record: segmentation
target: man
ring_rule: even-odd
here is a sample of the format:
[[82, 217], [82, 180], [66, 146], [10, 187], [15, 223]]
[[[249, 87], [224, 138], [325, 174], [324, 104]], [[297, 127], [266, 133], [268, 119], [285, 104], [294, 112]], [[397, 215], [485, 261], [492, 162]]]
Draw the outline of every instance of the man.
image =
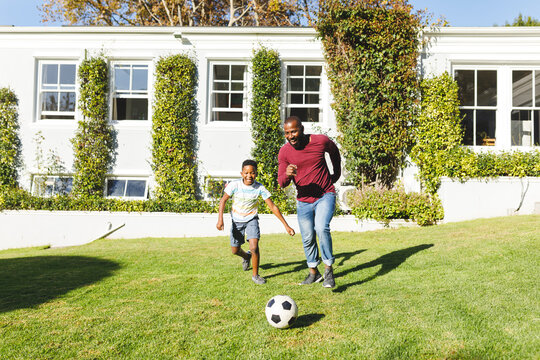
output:
[[[301, 119], [295, 116], [291, 116], [284, 121], [284, 135], [288, 142], [280, 150], [278, 158], [279, 163], [278, 178], [279, 185], [283, 188], [289, 185], [292, 179], [297, 189], [297, 216], [309, 273], [300, 285], [305, 285], [319, 282], [323, 279], [317, 267], [320, 263], [316, 235], [319, 239], [321, 255], [325, 268], [323, 287], [333, 288], [335, 284], [332, 266], [335, 260], [333, 255], [331, 234], [329, 225], [334, 213], [336, 198], [334, 183], [341, 177], [341, 160], [339, 151], [335, 143], [325, 135], [305, 134]], [[325, 158], [325, 153], [329, 153], [333, 168], [333, 175], [328, 169]]]

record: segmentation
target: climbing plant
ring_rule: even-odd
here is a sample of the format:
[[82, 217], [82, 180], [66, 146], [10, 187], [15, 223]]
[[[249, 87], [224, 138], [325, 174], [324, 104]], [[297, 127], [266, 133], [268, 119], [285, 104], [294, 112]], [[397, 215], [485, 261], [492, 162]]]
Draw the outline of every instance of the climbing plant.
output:
[[184, 55], [172, 55], [158, 59], [156, 66], [156, 71], [153, 111], [152, 134], [152, 166], [157, 186], [155, 197], [162, 199], [194, 199], [196, 194], [196, 156], [195, 152], [196, 136], [195, 115], [196, 105], [195, 97], [196, 81], [196, 67], [194, 62], [188, 57]]
[[380, 1], [376, 0], [327, 0], [321, 3], [321, 11], [316, 28], [323, 45], [329, 78], [334, 101], [333, 106], [340, 135], [338, 139], [345, 160], [344, 165], [350, 181], [357, 186], [368, 183], [375, 183], [379, 186], [391, 187], [403, 163], [406, 151], [412, 145], [408, 127], [414, 117], [414, 103], [418, 93], [417, 64], [419, 44], [419, 34], [422, 24], [420, 15], [412, 13], [412, 6], [405, 0]]
[[254, 52], [252, 60], [252, 85], [253, 97], [251, 103], [251, 132], [254, 145], [252, 149], [252, 158], [258, 162], [258, 174], [257, 181], [261, 182], [272, 194], [273, 200], [277, 203], [281, 210], [287, 213], [291, 211], [285, 191], [279, 187], [277, 180], [278, 166], [278, 153], [284, 142], [280, 110], [281, 94], [281, 63], [277, 51], [262, 47]]
[[18, 101], [14, 92], [8, 88], [0, 88], [0, 187], [16, 188], [18, 184], [18, 170], [21, 165], [21, 144], [19, 136], [18, 110], [17, 109]]
[[104, 195], [104, 189], [105, 177], [112, 165], [115, 149], [115, 136], [114, 131], [108, 120], [108, 66], [105, 58], [98, 56], [83, 60], [79, 67], [78, 74], [80, 87], [79, 94], [79, 108], [83, 117], [78, 123], [78, 128], [72, 141], [74, 152], [74, 158], [73, 195], [83, 197], [99, 197]]

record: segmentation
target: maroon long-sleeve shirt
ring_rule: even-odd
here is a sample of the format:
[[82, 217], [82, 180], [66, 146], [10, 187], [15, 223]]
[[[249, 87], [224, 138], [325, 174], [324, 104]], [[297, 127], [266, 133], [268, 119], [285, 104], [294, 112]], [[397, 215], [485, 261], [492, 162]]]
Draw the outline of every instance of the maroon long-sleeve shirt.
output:
[[[292, 179], [296, 186], [297, 190], [297, 200], [304, 202], [312, 203], [321, 198], [325, 193], [336, 192], [333, 183], [337, 181], [341, 175], [341, 159], [339, 151], [335, 143], [329, 139], [326, 135], [306, 134], [308, 141], [307, 145], [302, 149], [298, 150], [288, 143], [282, 146], [279, 152], [278, 159], [279, 163], [278, 178], [279, 185], [283, 188], [289, 185], [291, 180], [286, 174], [286, 169], [289, 164], [297, 165], [297, 175]], [[333, 169], [333, 175], [330, 174], [325, 158], [325, 152], [329, 153]]]

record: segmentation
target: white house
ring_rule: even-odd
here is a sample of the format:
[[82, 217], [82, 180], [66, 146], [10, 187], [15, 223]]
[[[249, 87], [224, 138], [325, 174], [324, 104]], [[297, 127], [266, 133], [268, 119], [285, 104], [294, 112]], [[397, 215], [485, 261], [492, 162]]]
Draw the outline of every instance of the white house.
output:
[[[116, 27], [0, 27], [0, 86], [13, 89], [19, 100], [19, 118], [25, 168], [21, 175], [21, 185], [34, 192], [38, 191], [40, 180], [47, 179], [41, 191], [56, 193], [69, 189], [73, 158], [71, 139], [74, 135], [80, 114], [77, 110], [77, 67], [86, 56], [104, 54], [110, 65], [110, 120], [119, 135], [116, 164], [107, 181], [106, 196], [133, 198], [146, 198], [154, 185], [150, 163], [153, 75], [154, 64], [159, 57], [177, 53], [187, 54], [196, 61], [198, 72], [197, 104], [198, 108], [198, 170], [201, 181], [211, 177], [225, 179], [238, 177], [241, 160], [249, 158], [252, 145], [249, 120], [250, 88], [250, 61], [254, 50], [264, 46], [278, 51], [282, 62], [282, 115], [300, 114], [306, 121], [307, 132], [323, 132], [335, 136], [336, 130], [328, 81], [325, 74], [323, 50], [314, 30], [310, 28]], [[462, 88], [462, 111], [466, 118], [465, 144], [481, 152], [496, 149], [532, 149], [540, 144], [540, 28], [530, 27], [454, 28], [448, 27], [423, 34], [430, 40], [421, 55], [421, 75], [427, 77], [447, 71], [455, 76]], [[528, 190], [526, 205], [520, 206], [521, 213], [533, 213], [535, 204], [540, 201], [540, 191], [534, 186]], [[447, 203], [458, 200], [457, 194], [471, 198], [464, 189], [445, 190], [445, 182], [440, 192], [448, 215]], [[408, 189], [418, 189], [413, 167], [403, 172], [403, 181]], [[512, 185], [518, 195], [508, 193], [510, 205], [502, 205], [506, 215], [518, 203], [523, 189]], [[490, 202], [480, 198], [481, 207], [492, 207]], [[503, 195], [497, 194], [497, 204], [505, 201]], [[489, 209], [480, 209], [480, 215], [489, 213]], [[482, 217], [469, 213], [465, 218]], [[57, 172], [51, 177], [50, 167]]]

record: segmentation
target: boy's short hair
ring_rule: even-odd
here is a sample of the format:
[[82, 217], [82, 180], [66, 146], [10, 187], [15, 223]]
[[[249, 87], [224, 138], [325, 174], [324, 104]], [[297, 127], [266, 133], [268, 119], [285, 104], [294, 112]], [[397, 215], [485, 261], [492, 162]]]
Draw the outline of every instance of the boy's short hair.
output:
[[244, 161], [243, 161], [242, 165], [242, 169], [246, 166], [253, 166], [256, 172], [257, 170], [257, 162], [253, 160], [249, 159], [248, 159]]

